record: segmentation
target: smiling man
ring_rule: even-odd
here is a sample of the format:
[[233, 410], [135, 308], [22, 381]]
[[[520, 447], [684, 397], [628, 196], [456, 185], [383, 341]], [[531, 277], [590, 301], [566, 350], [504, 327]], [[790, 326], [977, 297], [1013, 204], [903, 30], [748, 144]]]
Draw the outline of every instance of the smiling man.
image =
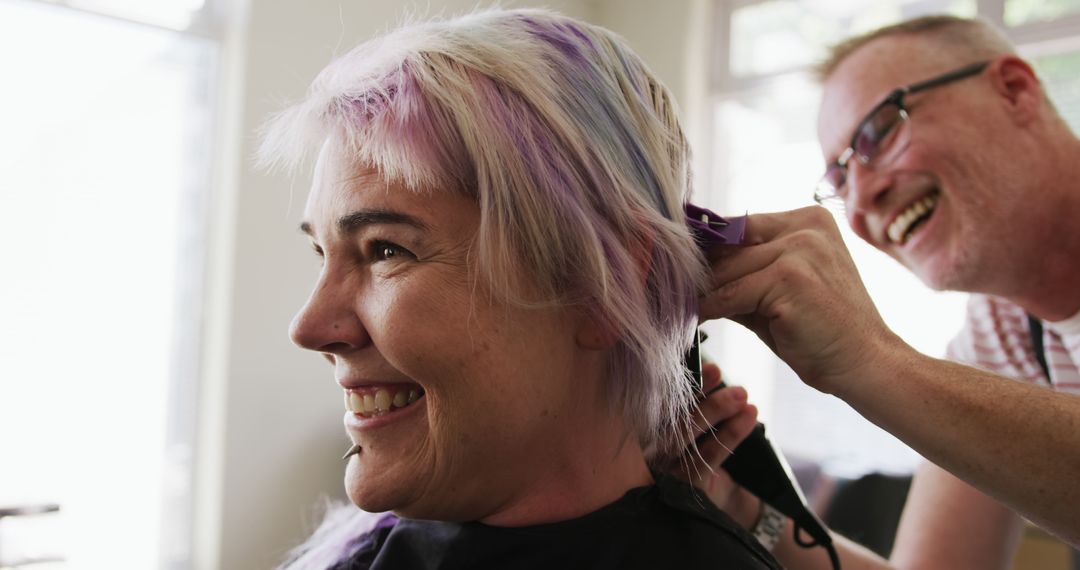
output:
[[[722, 284], [703, 301], [703, 316], [732, 318], [755, 330], [809, 385], [843, 399], [862, 414], [906, 442], [930, 461], [917, 472], [890, 563], [841, 541], [843, 568], [1009, 568], [1024, 516], [1071, 543], [1080, 544], [1080, 493], [1075, 480], [1080, 471], [1080, 248], [1080, 143], [1053, 107], [1031, 67], [997, 31], [985, 23], [949, 17], [928, 17], [885, 28], [840, 44], [821, 68], [824, 90], [818, 129], [827, 169], [814, 198], [842, 209], [850, 226], [864, 240], [903, 264], [932, 288], [973, 292], [964, 329], [949, 346], [949, 358], [979, 369], [921, 355], [887, 329], [867, 295], [830, 214], [822, 207], [750, 217], [747, 229], [751, 247], [717, 253], [713, 283]], [[827, 567], [825, 559], [794, 547], [788, 531], [775, 553], [790, 568]]]

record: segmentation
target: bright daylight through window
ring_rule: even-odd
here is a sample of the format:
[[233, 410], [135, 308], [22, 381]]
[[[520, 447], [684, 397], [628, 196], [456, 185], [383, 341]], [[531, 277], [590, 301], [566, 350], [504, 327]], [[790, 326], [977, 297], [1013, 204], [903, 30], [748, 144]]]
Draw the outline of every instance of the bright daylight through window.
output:
[[0, 53], [4, 53], [4, 86], [0, 108], [0, 258], [5, 261], [0, 288], [0, 437], [0, 507], [59, 505], [59, 512], [0, 518], [0, 566], [29, 559], [64, 560], [33, 568], [187, 568], [196, 353], [212, 118], [212, 74], [218, 46], [204, 35], [189, 33], [202, 2], [141, 2], [0, 0]]

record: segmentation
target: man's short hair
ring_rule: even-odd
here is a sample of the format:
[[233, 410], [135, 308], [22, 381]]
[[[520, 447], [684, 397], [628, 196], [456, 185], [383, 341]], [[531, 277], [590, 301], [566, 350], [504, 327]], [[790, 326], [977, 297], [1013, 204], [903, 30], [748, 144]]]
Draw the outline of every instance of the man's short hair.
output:
[[932, 15], [915, 18], [880, 28], [845, 40], [833, 46], [824, 60], [815, 67], [815, 75], [821, 81], [827, 80], [848, 57], [869, 43], [882, 38], [902, 36], [920, 36], [939, 44], [945, 57], [956, 60], [954, 65], [960, 65], [1005, 54], [1016, 54], [1015, 48], [1002, 32], [985, 20], [964, 18], [948, 15]]

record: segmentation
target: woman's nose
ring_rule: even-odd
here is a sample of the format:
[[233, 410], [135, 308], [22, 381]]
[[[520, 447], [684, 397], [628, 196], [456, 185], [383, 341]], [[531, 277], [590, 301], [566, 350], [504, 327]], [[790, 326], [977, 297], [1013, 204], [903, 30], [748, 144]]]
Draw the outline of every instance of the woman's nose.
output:
[[301, 347], [329, 355], [340, 355], [361, 348], [369, 343], [370, 339], [356, 311], [356, 292], [350, 292], [346, 286], [324, 276], [317, 285], [307, 302], [295, 316], [290, 326], [290, 337], [294, 343]]

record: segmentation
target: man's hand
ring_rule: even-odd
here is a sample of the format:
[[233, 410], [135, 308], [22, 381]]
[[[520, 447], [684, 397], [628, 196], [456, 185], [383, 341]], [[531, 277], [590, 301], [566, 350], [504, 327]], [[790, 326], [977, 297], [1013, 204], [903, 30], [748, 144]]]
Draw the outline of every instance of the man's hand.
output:
[[703, 392], [709, 395], [699, 404], [699, 410], [695, 415], [695, 437], [708, 432], [696, 450], [690, 449], [670, 469], [671, 473], [692, 483], [706, 494], [717, 506], [745, 528], [749, 528], [756, 523], [761, 503], [752, 495], [734, 483], [728, 474], [720, 466], [737, 446], [751, 433], [756, 424], [757, 408], [747, 402], [747, 393], [742, 387], [726, 387], [717, 389], [721, 382], [721, 372], [718, 366], [712, 363], [705, 363], [702, 368]]
[[784, 213], [753, 215], [748, 219], [744, 246], [718, 246], [710, 252], [715, 288], [701, 299], [700, 319], [729, 318], [751, 329], [808, 384], [822, 391], [839, 395], [850, 388], [883, 351], [906, 346], [885, 325], [868, 295], [832, 216], [824, 209], [816, 206]]

